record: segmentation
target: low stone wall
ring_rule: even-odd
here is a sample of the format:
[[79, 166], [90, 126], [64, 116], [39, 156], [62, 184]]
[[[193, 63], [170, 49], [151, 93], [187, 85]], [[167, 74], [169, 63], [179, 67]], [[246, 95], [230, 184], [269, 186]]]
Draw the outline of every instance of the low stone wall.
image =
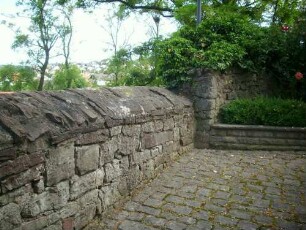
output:
[[248, 125], [234, 125], [216, 124], [211, 126], [210, 137], [210, 146], [214, 148], [227, 149], [246, 149], [250, 150], [254, 149], [259, 150], [306, 150], [306, 128], [275, 127], [264, 126]]
[[193, 81], [190, 85], [187, 85], [182, 89], [182, 93], [191, 99], [194, 103], [195, 117], [196, 121], [195, 142], [195, 146], [198, 148], [205, 148], [209, 147], [211, 126], [212, 125], [218, 122], [218, 114], [221, 106], [237, 98], [249, 98], [260, 95], [265, 95], [269, 92], [268, 87], [269, 81], [262, 76], [246, 74], [241, 72], [229, 72], [225, 74], [220, 74], [220, 73], [205, 69], [196, 69], [191, 73]]
[[100, 90], [75, 90], [52, 92], [41, 92], [0, 94], [0, 229], [27, 229], [31, 230], [42, 229], [81, 229], [98, 214], [102, 213], [116, 202], [130, 193], [141, 181], [152, 178], [169, 162], [179, 154], [189, 150], [193, 145], [193, 113], [192, 104], [187, 100], [161, 88], [134, 87], [132, 88], [125, 87], [121, 88], [104, 88]]

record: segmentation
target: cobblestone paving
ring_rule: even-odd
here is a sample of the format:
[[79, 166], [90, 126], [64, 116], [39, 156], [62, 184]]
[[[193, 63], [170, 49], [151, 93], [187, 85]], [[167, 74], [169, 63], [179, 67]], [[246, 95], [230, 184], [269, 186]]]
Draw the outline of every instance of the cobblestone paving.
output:
[[194, 150], [192, 153], [186, 154], [138, 193], [120, 209], [103, 219], [100, 229], [140, 230], [153, 229], [171, 229], [175, 230], [188, 229], [244, 229], [248, 230], [255, 229], [306, 229], [306, 152], [301, 153], [289, 152], [247, 151]]

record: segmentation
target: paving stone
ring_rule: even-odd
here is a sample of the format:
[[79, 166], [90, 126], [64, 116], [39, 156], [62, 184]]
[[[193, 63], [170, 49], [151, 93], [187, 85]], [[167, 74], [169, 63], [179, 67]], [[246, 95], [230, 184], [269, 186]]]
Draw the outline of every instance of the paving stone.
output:
[[222, 225], [229, 226], [236, 226], [238, 221], [232, 218], [227, 217], [218, 215], [218, 216], [215, 217], [215, 221], [220, 224]]
[[198, 221], [196, 219], [191, 217], [184, 216], [179, 218], [178, 217], [177, 221], [184, 223], [188, 225], [191, 225], [196, 223]]
[[229, 198], [231, 194], [227, 192], [220, 191], [216, 191], [218, 192], [214, 194], [215, 199], [216, 198], [223, 199], [228, 199]]
[[251, 218], [251, 217], [250, 213], [244, 212], [240, 210], [230, 210], [229, 213], [229, 215], [235, 218], [246, 220], [250, 220]]
[[144, 222], [145, 222], [155, 227], [164, 227], [167, 222], [167, 220], [166, 219], [158, 218], [154, 216], [148, 216], [144, 218]]
[[195, 224], [196, 229], [203, 229], [208, 230], [212, 229], [213, 226], [211, 222], [203, 220], [199, 220], [196, 225]]
[[168, 210], [172, 212], [174, 212], [181, 215], [189, 215], [192, 211], [192, 209], [190, 207], [178, 205], [168, 203], [168, 204], [165, 205], [164, 204], [163, 209]]
[[164, 200], [166, 201], [178, 204], [183, 204], [185, 201], [185, 199], [181, 197], [177, 196], [169, 195], [171, 196], [169, 196]]
[[205, 210], [216, 212], [224, 212], [227, 210], [223, 207], [222, 207], [212, 204], [207, 204], [204, 206]]
[[159, 215], [161, 211], [159, 209], [151, 208], [153, 207], [142, 206], [140, 205], [136, 210], [136, 211], [141, 212], [148, 214], [157, 216], [158, 215]]
[[244, 221], [239, 221], [238, 225], [236, 225], [240, 228], [238, 229], [245, 230], [255, 230], [259, 229], [259, 226], [251, 222], [243, 220]]
[[[248, 230], [257, 229], [306, 229], [306, 209], [304, 189], [306, 180], [304, 168], [306, 164], [306, 155], [297, 154], [293, 152], [245, 151], [226, 151], [205, 149], [193, 151], [183, 156], [175, 163], [166, 169], [156, 178], [135, 196], [123, 206], [123, 210], [112, 214], [114, 219], [119, 219], [116, 223], [105, 225], [110, 229], [114, 229], [116, 225], [120, 224], [118, 229], [186, 229], [190, 230], [213, 229], [244, 229]], [[300, 168], [293, 168], [298, 164]]]
[[158, 200], [150, 198], [148, 198], [143, 204], [147, 206], [154, 207], [154, 208], [158, 208], [162, 206], [163, 202], [163, 201]]
[[270, 217], [269, 216], [257, 215], [254, 219], [257, 223], [267, 225], [271, 225], [273, 223], [273, 219]]
[[193, 214], [193, 217], [197, 219], [204, 220], [208, 220], [209, 218], [209, 213], [206, 211], [203, 210], [199, 211]]
[[143, 224], [142, 223], [128, 220], [124, 220], [118, 227], [118, 230], [153, 230], [157, 228], [150, 227]]
[[136, 221], [140, 221], [144, 218], [145, 214], [144, 213], [136, 212], [129, 212], [129, 215], [125, 218], [127, 219]]
[[171, 221], [169, 221], [166, 226], [168, 228], [166, 229], [175, 230], [181, 230], [186, 229], [187, 225], [186, 225], [182, 223]]

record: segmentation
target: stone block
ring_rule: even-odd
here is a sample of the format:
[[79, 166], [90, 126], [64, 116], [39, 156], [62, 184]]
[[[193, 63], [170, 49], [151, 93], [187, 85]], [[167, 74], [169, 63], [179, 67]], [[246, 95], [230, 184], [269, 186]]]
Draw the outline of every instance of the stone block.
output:
[[120, 160], [115, 159], [112, 163], [107, 163], [105, 166], [105, 182], [109, 183], [110, 182], [117, 179], [121, 176], [122, 172], [122, 169], [120, 167]]
[[12, 190], [20, 187], [28, 183], [39, 180], [44, 171], [44, 166], [42, 165], [37, 165], [19, 174], [10, 176], [6, 178], [7, 179], [1, 181], [1, 184], [2, 192], [5, 193]]
[[151, 149], [151, 154], [152, 158], [153, 158], [158, 155], [162, 153], [163, 149], [162, 150], [163, 146], [162, 145], [158, 145], [160, 146], [157, 146]]
[[18, 205], [13, 203], [11, 203], [7, 205], [0, 208], [0, 229], [1, 229], [5, 230], [18, 228], [21, 224], [22, 222], [20, 213], [20, 209]]
[[165, 131], [163, 132], [158, 133], [154, 134], [156, 135], [156, 139], [155, 137], [157, 144], [162, 144], [167, 142], [173, 140], [173, 132], [171, 131]]
[[168, 141], [170, 142], [165, 142], [167, 143], [163, 144], [163, 154], [169, 154], [173, 152], [174, 146], [174, 142], [172, 141]]
[[170, 119], [166, 119], [164, 122], [164, 129], [165, 131], [170, 130], [172, 130], [174, 127], [174, 122], [173, 118], [168, 118]]
[[129, 161], [129, 157], [127, 156], [125, 156], [121, 158], [119, 162], [120, 163], [120, 167], [122, 171], [122, 175], [126, 175], [129, 169], [130, 165]]
[[47, 186], [51, 186], [59, 182], [59, 181], [67, 179], [73, 176], [75, 172], [74, 146], [73, 143], [66, 143], [65, 145], [59, 146], [56, 148], [50, 149], [46, 155], [46, 178], [47, 176], [46, 182]]
[[118, 137], [112, 137], [112, 138], [101, 145], [100, 158], [100, 166], [101, 168], [104, 164], [109, 163], [113, 161], [115, 152], [117, 152], [117, 151], [119, 147], [119, 141]]
[[22, 223], [21, 229], [24, 230], [35, 230], [46, 229], [47, 226], [59, 221], [60, 218], [58, 214], [54, 213], [47, 216], [42, 216], [34, 219], [27, 222]]
[[136, 151], [140, 146], [139, 137], [133, 136], [134, 137], [123, 136], [119, 138], [119, 152], [123, 155], [128, 155]]
[[74, 225], [74, 229], [78, 230], [83, 228], [87, 225], [88, 225], [90, 221], [92, 221], [96, 214], [96, 206], [97, 205], [94, 204], [86, 206], [86, 208], [82, 210], [79, 210], [79, 211], [76, 216], [75, 219]]
[[201, 111], [205, 111], [214, 110], [215, 108], [215, 100], [213, 99], [198, 99], [194, 102], [194, 106], [195, 112]]
[[158, 132], [162, 131], [164, 127], [163, 121], [161, 120], [156, 120], [154, 124], [155, 128], [155, 131]]
[[86, 133], [83, 134], [79, 136], [75, 143], [77, 144], [75, 145], [86, 145], [91, 144], [98, 143], [106, 141], [109, 137], [109, 130], [107, 129], [102, 129], [104, 130], [99, 130], [94, 132]]
[[173, 139], [174, 141], [178, 141], [180, 138], [180, 131], [179, 127], [175, 127], [173, 130]]
[[0, 207], [5, 205], [9, 203], [15, 203], [19, 205], [20, 209], [22, 209], [25, 203], [30, 199], [31, 199], [31, 195], [33, 194], [33, 190], [31, 184], [27, 184], [25, 185], [1, 196], [0, 197]]
[[102, 206], [102, 210], [104, 211], [109, 207], [115, 203], [120, 198], [120, 194], [118, 188], [118, 186], [119, 182], [115, 182], [105, 186], [103, 186], [99, 192], [99, 199], [101, 200]]
[[74, 217], [70, 217], [63, 219], [62, 222], [62, 230], [74, 230]]
[[75, 201], [71, 202], [69, 202], [58, 212], [60, 216], [60, 218], [64, 219], [68, 217], [73, 216], [77, 213], [80, 208], [79, 203]]
[[0, 179], [6, 176], [17, 174], [30, 168], [33, 166], [40, 164], [44, 162], [44, 155], [41, 153], [37, 153], [33, 154], [26, 154], [19, 157], [12, 161], [6, 162], [4, 164], [0, 165]]
[[101, 186], [101, 182], [102, 172], [100, 169], [99, 171], [95, 171], [84, 175], [79, 177], [80, 176], [73, 176], [70, 181], [70, 198], [71, 200], [75, 200], [76, 198], [89, 191], [96, 188], [96, 187]]
[[151, 159], [151, 151], [148, 149], [145, 150], [141, 152], [135, 152], [130, 156], [132, 156], [131, 159], [131, 163], [132, 165], [137, 164], [141, 164], [145, 162], [150, 159]]
[[67, 204], [69, 197], [69, 183], [68, 181], [64, 181], [54, 186], [56, 187], [50, 187], [44, 192], [40, 194], [34, 194], [30, 197], [32, 198], [28, 200], [27, 201], [22, 210], [21, 215], [24, 217], [34, 217], [38, 215], [47, 211], [55, 210], [59, 209], [63, 207]]
[[61, 220], [60, 222], [59, 220], [58, 222], [49, 226], [43, 229], [46, 230], [58, 230], [61, 229], [59, 230], [63, 229], [62, 224]]
[[79, 175], [84, 175], [84, 174], [97, 169], [99, 165], [99, 152], [100, 150], [99, 145], [95, 145], [97, 144], [93, 145], [79, 147], [76, 147], [76, 155], [75, 153], [76, 159], [76, 169]]
[[142, 140], [142, 147], [146, 149], [149, 149], [153, 147], [157, 146], [157, 143], [154, 133], [144, 133]]
[[122, 134], [125, 136], [133, 137], [134, 136], [139, 137], [141, 129], [141, 126], [139, 125], [126, 125], [122, 127]]
[[154, 132], [155, 129], [154, 122], [146, 122], [148, 123], [144, 123], [142, 126], [142, 131], [146, 133], [150, 133]]
[[130, 169], [127, 176], [127, 184], [129, 191], [130, 191], [136, 187], [140, 182], [141, 180], [142, 182], [143, 174], [140, 170], [139, 165], [136, 165]]
[[154, 160], [150, 159], [152, 160], [150, 160], [144, 164], [143, 172], [145, 179], [151, 179], [153, 178], [155, 174], [154, 165]]
[[110, 128], [110, 135], [111, 137], [116, 136], [120, 134], [122, 130], [122, 126], [117, 126]]
[[35, 181], [32, 183], [33, 191], [38, 194], [42, 193], [45, 189], [44, 182], [44, 178], [41, 176], [39, 180]]

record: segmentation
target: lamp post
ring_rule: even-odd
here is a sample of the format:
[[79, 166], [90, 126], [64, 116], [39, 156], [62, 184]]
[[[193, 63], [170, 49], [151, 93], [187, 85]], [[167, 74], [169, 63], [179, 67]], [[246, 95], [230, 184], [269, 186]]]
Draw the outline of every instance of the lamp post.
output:
[[197, 26], [201, 23], [202, 17], [202, 13], [201, 0], [197, 0], [197, 16], [196, 14], [197, 20]]
[[159, 34], [159, 30], [160, 16], [158, 15], [154, 15], [153, 18], [154, 21], [156, 26], [156, 37], [158, 40]]
[[157, 78], [157, 71], [156, 71], [157, 69], [158, 55], [156, 47], [155, 48], [156, 44], [155, 43], [158, 41], [159, 37], [159, 30], [160, 16], [156, 14], [157, 15], [153, 15], [153, 19], [155, 23], [156, 27], [156, 36], [154, 44], [154, 70], [153, 69], [154, 73], [154, 77]]

